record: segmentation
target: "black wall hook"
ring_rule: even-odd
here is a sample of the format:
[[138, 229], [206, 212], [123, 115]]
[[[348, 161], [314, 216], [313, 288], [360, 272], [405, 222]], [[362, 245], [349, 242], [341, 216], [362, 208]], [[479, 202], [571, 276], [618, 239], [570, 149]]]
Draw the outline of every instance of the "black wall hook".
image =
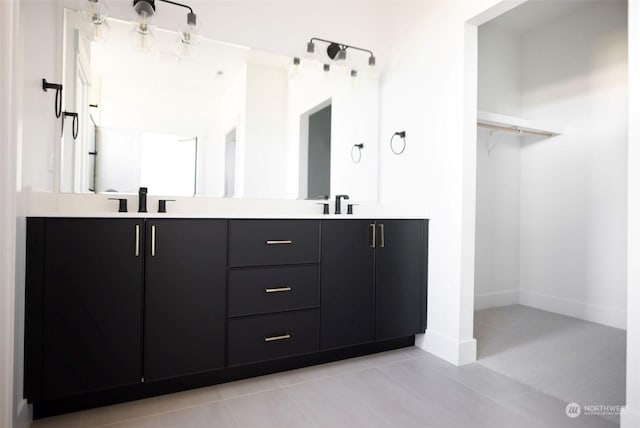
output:
[[56, 89], [55, 102], [55, 106], [54, 104], [56, 118], [60, 118], [62, 113], [62, 91], [63, 87], [61, 84], [49, 83], [43, 77], [42, 82], [42, 88], [45, 92], [49, 89]]
[[79, 125], [78, 113], [72, 112], [66, 112], [66, 111], [61, 114], [63, 114], [62, 123], [62, 129], [61, 131], [63, 136], [64, 130], [64, 126], [66, 117], [73, 117], [72, 128], [72, 135], [74, 140], [76, 140], [78, 135]]

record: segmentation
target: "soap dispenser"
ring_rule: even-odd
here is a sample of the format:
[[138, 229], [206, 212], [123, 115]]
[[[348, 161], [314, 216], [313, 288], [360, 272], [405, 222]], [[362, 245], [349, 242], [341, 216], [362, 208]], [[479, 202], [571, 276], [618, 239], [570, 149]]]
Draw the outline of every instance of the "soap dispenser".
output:
[[142, 213], [146, 213], [147, 211], [147, 190], [149, 190], [145, 187], [140, 187], [139, 190], [139, 207], [138, 212]]

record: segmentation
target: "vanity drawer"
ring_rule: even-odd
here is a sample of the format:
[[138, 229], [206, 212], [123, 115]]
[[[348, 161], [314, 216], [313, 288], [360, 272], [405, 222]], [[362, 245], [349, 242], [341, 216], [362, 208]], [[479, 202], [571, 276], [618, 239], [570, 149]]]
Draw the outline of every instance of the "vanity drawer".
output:
[[319, 220], [231, 220], [229, 227], [229, 266], [253, 266], [319, 262], [319, 244], [320, 224]]
[[233, 366], [310, 353], [319, 352], [319, 311], [314, 309], [246, 318], [237, 318], [228, 320], [228, 365]]
[[237, 269], [229, 270], [229, 286], [228, 290], [229, 300], [228, 313], [230, 317], [318, 307], [320, 294], [319, 283], [319, 265], [293, 265], [295, 266]]

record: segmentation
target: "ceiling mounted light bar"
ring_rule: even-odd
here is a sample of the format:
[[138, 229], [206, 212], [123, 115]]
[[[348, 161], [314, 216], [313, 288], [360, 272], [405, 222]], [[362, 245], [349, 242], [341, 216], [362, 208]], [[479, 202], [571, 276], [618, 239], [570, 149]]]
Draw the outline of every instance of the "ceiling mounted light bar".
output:
[[362, 48], [319, 38], [313, 37], [307, 44], [307, 54], [315, 54], [315, 42], [323, 42], [328, 44], [326, 51], [328, 56], [333, 60], [341, 61], [346, 59], [347, 49], [351, 49], [361, 51], [369, 54], [368, 65], [372, 67], [376, 65], [376, 59], [372, 51]]

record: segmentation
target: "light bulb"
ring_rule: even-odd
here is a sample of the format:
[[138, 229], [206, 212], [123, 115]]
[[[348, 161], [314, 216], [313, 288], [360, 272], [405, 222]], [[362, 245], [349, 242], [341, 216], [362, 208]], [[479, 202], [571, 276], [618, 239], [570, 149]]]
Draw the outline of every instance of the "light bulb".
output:
[[196, 52], [196, 47], [200, 42], [200, 35], [197, 26], [197, 15], [191, 12], [187, 14], [187, 25], [179, 32], [178, 45], [178, 56], [182, 59], [194, 59]]
[[176, 42], [177, 48], [177, 55], [180, 60], [194, 60], [197, 55], [197, 48], [196, 44], [185, 42], [181, 36]]
[[103, 24], [108, 16], [109, 12], [107, 6], [103, 3], [97, 0], [88, 0], [88, 4], [87, 9], [81, 10], [81, 16], [83, 20], [90, 24], [99, 25]]
[[292, 80], [298, 77], [300, 73], [301, 69], [301, 59], [298, 57], [294, 57], [292, 63], [292, 65], [290, 69], [289, 76]]
[[106, 41], [111, 31], [111, 28], [107, 20], [100, 24], [89, 24], [87, 28], [86, 33], [88, 39], [93, 42], [97, 42], [102, 43]]
[[153, 46], [155, 39], [153, 28], [148, 21], [148, 17], [144, 11], [141, 15], [141, 21], [135, 22], [130, 34], [134, 49], [143, 52], [150, 52]]
[[89, 0], [88, 2], [87, 8], [81, 11], [80, 14], [82, 18], [86, 23], [84, 31], [87, 38], [91, 41], [97, 41], [99, 42], [104, 41], [110, 32], [110, 27], [107, 21], [107, 19], [109, 12], [105, 4], [97, 0]]

